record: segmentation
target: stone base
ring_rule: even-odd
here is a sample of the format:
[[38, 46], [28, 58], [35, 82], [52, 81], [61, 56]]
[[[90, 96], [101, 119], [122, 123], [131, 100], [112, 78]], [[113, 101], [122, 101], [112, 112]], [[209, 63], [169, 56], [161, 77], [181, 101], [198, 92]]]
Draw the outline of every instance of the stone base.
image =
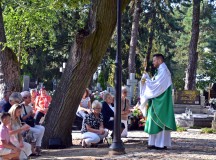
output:
[[[193, 117], [187, 117], [186, 114], [182, 113], [184, 114], [175, 114], [175, 118], [177, 126], [184, 127], [198, 127], [202, 128], [207, 127], [211, 127], [213, 118], [213, 115], [199, 114], [193, 114]], [[216, 127], [216, 123], [215, 121], [215, 125]]]
[[194, 118], [192, 117], [187, 117], [186, 115], [182, 114], [178, 115], [175, 115], [176, 125], [180, 127], [192, 127], [194, 124]]
[[193, 114], [194, 113], [197, 113], [198, 114], [202, 113], [203, 107], [200, 105], [192, 105], [178, 104], [174, 104], [174, 112], [177, 114], [185, 113], [185, 109], [187, 108], [191, 110]]
[[216, 121], [214, 119], [212, 122], [212, 129], [215, 129], [216, 131]]

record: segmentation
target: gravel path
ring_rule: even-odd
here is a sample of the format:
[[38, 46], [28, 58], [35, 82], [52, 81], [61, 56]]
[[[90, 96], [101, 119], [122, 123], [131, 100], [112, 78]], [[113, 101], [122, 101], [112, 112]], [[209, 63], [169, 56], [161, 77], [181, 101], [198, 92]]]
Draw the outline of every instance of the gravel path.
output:
[[73, 131], [72, 135], [73, 141], [74, 146], [70, 148], [66, 149], [58, 150], [44, 150], [41, 156], [37, 158], [32, 156], [31, 159], [38, 159], [43, 160], [41, 159], [58, 160], [62, 159], [71, 160], [76, 160], [87, 159], [85, 160], [102, 159], [108, 160], [111, 159], [125, 159], [139, 160], [137, 159], [146, 160], [154, 160], [158, 159], [163, 160], [188, 160], [207, 159], [216, 160], [216, 134], [201, 134], [199, 130], [191, 129], [186, 132], [172, 132], [172, 147], [167, 150], [160, 151], [156, 150], [150, 150], [146, 149], [147, 143], [147, 139], [148, 135], [142, 131], [130, 131], [127, 138], [122, 139], [124, 143], [125, 147], [126, 154], [117, 156], [109, 156], [108, 153], [110, 149], [107, 144], [102, 144], [97, 148], [87, 148], [83, 149], [80, 145], [80, 140], [81, 134], [77, 131]]

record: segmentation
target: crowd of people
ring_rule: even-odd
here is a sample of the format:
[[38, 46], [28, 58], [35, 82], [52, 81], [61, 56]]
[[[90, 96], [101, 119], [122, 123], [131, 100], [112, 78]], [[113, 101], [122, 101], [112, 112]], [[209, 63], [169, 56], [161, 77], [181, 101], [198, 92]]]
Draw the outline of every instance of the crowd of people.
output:
[[[17, 92], [5, 91], [4, 95], [4, 99], [0, 101], [1, 120], [0, 131], [0, 156], [4, 159], [19, 159], [23, 160], [28, 158], [29, 155], [33, 154], [40, 155], [41, 149], [41, 144], [45, 129], [41, 124], [42, 118], [46, 115], [52, 98], [48, 95], [46, 90], [43, 87], [38, 93], [36, 89], [33, 89], [29, 91]], [[176, 130], [172, 99], [172, 84], [170, 72], [164, 62], [164, 57], [160, 54], [153, 55], [153, 64], [155, 68], [157, 68], [156, 72], [153, 78], [150, 78], [148, 74], [144, 73], [142, 78], [140, 88], [140, 101], [141, 103], [140, 108], [144, 116], [147, 116], [147, 120], [145, 126], [144, 131], [149, 134], [148, 147], [150, 149], [165, 149], [171, 146], [171, 139], [170, 132]], [[100, 93], [97, 92], [90, 94], [88, 89], [86, 89], [79, 105], [76, 115], [83, 119], [82, 127], [81, 131], [82, 135], [82, 147], [86, 147], [95, 146], [108, 136], [109, 131], [111, 131], [111, 137], [113, 137], [114, 125], [114, 100], [114, 96], [110, 93], [106, 91]], [[127, 137], [128, 116], [132, 109], [127, 98], [127, 87], [122, 87], [121, 106], [121, 137]], [[35, 141], [35, 145], [30, 144], [23, 140], [27, 133], [32, 133], [33, 137]]]
[[[98, 143], [102, 142], [104, 138], [108, 136], [108, 131], [109, 131], [113, 132], [109, 135], [113, 138], [114, 122], [114, 96], [110, 93], [106, 91], [100, 92], [100, 93], [96, 91], [95, 93], [90, 94], [88, 89], [86, 89], [83, 96], [77, 111], [76, 115], [82, 118], [83, 120], [81, 132], [82, 134], [82, 146], [84, 147], [97, 146]], [[130, 106], [129, 101], [126, 97], [127, 97], [127, 87], [123, 87], [122, 89], [121, 106], [121, 136], [123, 137], [127, 137], [127, 131], [128, 127], [127, 121], [129, 113], [130, 115], [131, 110]]]
[[[38, 91], [35, 89], [28, 91], [24, 91], [20, 93], [18, 92], [5, 91], [3, 100], [0, 101], [1, 120], [0, 131], [0, 142], [1, 140], [0, 149], [0, 156], [4, 159], [19, 159], [23, 160], [27, 159], [31, 155], [35, 155], [39, 156], [41, 153], [41, 144], [45, 129], [41, 124], [42, 122], [42, 118], [46, 113], [48, 109], [49, 105], [51, 101], [51, 97], [47, 93], [44, 87]], [[27, 135], [32, 135], [30, 139], [26, 139]]]

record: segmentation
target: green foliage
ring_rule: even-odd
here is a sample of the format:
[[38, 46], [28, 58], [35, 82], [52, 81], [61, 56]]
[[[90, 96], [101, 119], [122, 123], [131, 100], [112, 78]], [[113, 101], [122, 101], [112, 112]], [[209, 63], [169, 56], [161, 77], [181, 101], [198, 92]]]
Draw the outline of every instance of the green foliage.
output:
[[177, 132], [182, 132], [187, 131], [187, 129], [183, 127], [177, 126]]
[[115, 65], [113, 64], [110, 65], [110, 70], [108, 78], [108, 84], [113, 87], [114, 87], [114, 83], [115, 71]]
[[103, 90], [107, 89], [106, 88], [106, 83], [104, 77], [104, 73], [101, 71], [98, 77], [98, 83], [100, 83]]
[[212, 134], [216, 134], [216, 130], [211, 128], [202, 128], [201, 131], [201, 133], [210, 134], [208, 133]]

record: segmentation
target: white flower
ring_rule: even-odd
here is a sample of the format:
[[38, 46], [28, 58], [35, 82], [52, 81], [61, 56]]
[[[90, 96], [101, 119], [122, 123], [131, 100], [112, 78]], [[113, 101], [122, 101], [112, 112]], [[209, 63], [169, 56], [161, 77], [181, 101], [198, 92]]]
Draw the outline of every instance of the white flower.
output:
[[216, 104], [216, 98], [210, 98], [209, 103], [212, 104]]

